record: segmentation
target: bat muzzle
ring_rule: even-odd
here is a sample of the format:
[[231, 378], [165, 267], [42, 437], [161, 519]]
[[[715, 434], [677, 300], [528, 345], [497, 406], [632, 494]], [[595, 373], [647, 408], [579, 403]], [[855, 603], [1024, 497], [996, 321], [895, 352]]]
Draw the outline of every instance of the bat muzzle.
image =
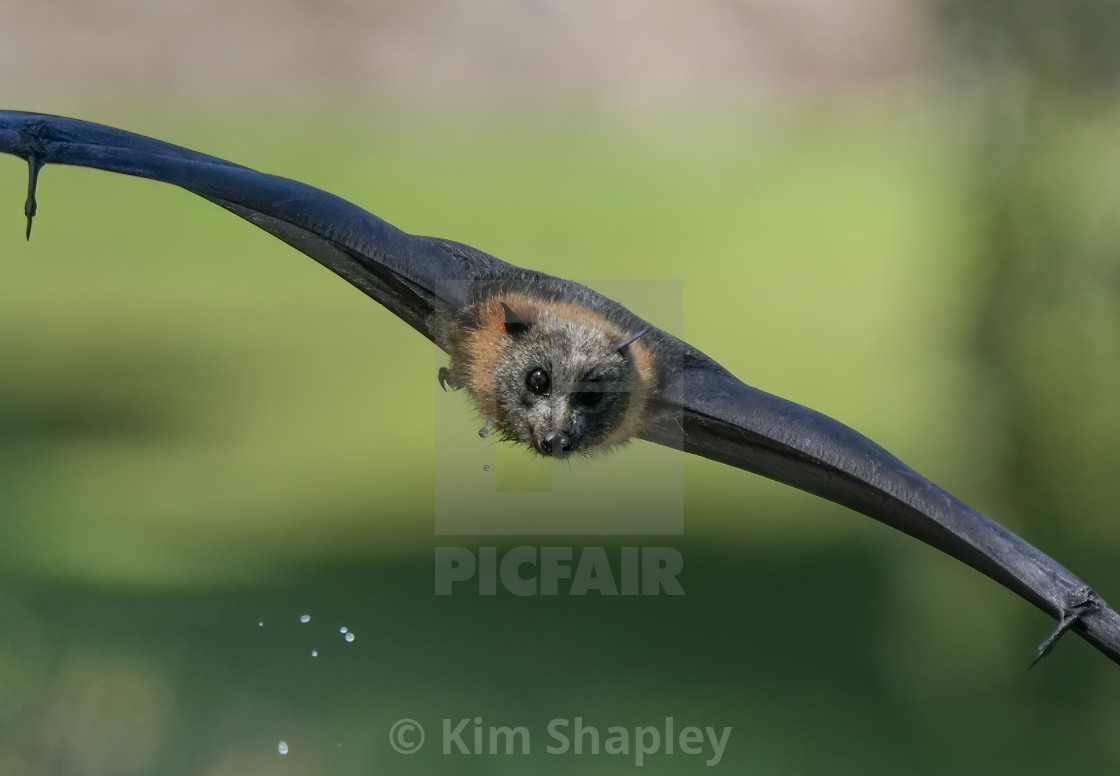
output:
[[574, 451], [574, 446], [569, 436], [560, 430], [547, 433], [544, 438], [539, 441], [538, 448], [543, 454], [559, 458], [569, 457]]

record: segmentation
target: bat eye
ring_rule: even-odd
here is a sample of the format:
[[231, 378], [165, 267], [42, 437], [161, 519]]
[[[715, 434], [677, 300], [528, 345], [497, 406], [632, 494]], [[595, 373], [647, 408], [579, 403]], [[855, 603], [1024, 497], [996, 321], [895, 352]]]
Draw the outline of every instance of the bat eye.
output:
[[527, 375], [526, 382], [526, 386], [530, 392], [539, 395], [548, 395], [551, 384], [549, 375], [544, 369], [536, 368]]
[[572, 396], [575, 403], [581, 406], [590, 408], [599, 404], [602, 400], [604, 394], [597, 382], [592, 382], [584, 386], [589, 389], [577, 392]]

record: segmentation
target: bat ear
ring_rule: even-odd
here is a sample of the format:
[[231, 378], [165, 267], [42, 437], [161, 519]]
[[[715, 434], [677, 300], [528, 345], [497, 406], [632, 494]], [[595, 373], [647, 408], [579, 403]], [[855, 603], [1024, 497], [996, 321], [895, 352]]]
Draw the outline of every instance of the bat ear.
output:
[[529, 328], [530, 324], [509, 307], [505, 302], [501, 302], [505, 315], [504, 323], [506, 332], [512, 336], [518, 336], [526, 332]]
[[626, 355], [628, 347], [634, 342], [648, 332], [648, 329], [644, 329], [639, 332], [623, 340], [616, 346], [619, 353]]

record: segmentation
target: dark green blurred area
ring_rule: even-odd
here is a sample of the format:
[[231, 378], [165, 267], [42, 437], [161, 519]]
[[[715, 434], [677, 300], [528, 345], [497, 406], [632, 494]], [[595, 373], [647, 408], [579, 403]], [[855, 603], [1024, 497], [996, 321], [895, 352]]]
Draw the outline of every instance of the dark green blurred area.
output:
[[[578, 715], [598, 725], [731, 725], [725, 773], [1056, 773], [1074, 760], [1091, 773], [1120, 769], [1120, 679], [1115, 666], [1071, 635], [1032, 673], [1024, 670], [1051, 621], [974, 571], [868, 519], [750, 475], [698, 460], [683, 460], [683, 534], [676, 536], [445, 536], [434, 532], [437, 443], [492, 454], [463, 398], [437, 392], [435, 349], [385, 311], [289, 248], [203, 201], [164, 185], [82, 170], [47, 168], [40, 182], [40, 214], [30, 246], [22, 242], [23, 166], [5, 156], [0, 168], [0, 508], [0, 774], [613, 773], [633, 766], [630, 758], [543, 754], [547, 720]], [[963, 82], [866, 102], [642, 117], [524, 108], [504, 112], [318, 105], [333, 121], [258, 110], [227, 113], [123, 105], [82, 115], [316, 185], [356, 202], [406, 230], [458, 239], [519, 264], [587, 282], [681, 281], [682, 334], [748, 382], [838, 417], [1059, 560], [1114, 602], [1120, 599], [1120, 441], [1120, 160], [1115, 96], [1093, 78], [1072, 81], [1031, 45], [1028, 56], [964, 57]], [[433, 596], [433, 547], [494, 545], [676, 546], [685, 560], [684, 597], [481, 597], [468, 585], [451, 597]], [[435, 740], [443, 717], [533, 729], [533, 756], [440, 756]], [[647, 482], [651, 454], [638, 444], [607, 461], [619, 486], [587, 509], [624, 514]], [[429, 729], [423, 753], [401, 756], [388, 747], [389, 726], [407, 716]], [[705, 771], [703, 761], [678, 755], [649, 758], [644, 773]], [[977, 26], [947, 2], [947, 24], [967, 54]], [[597, 464], [578, 462], [550, 473], [557, 487], [591, 477]], [[463, 426], [442, 429], [434, 418], [450, 402]]]

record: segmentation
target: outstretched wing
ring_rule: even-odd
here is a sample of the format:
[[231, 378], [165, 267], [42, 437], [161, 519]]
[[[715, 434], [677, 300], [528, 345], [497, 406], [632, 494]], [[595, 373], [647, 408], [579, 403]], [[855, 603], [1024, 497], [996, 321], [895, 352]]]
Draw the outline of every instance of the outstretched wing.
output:
[[1044, 656], [1066, 629], [1072, 628], [1112, 659], [1120, 664], [1120, 616], [1072, 572], [1011, 532], [977, 512], [901, 462], [879, 445], [838, 421], [805, 407], [746, 385], [711, 360], [684, 345], [679, 358], [680, 367], [661, 395], [660, 418], [640, 436], [781, 481], [861, 512], [913, 536], [970, 565], [1059, 620], [1056, 628], [1040, 647], [1038, 657]]
[[[1041, 657], [1066, 629], [1073, 628], [1112, 659], [1120, 663], [1120, 616], [1066, 568], [932, 484], [862, 435], [822, 414], [747, 386], [698, 351], [661, 331], [648, 335], [662, 344], [667, 380], [659, 392], [659, 413], [640, 437], [770, 477], [850, 507], [912, 535], [973, 566], [1058, 619], [1058, 626], [1038, 650]], [[481, 290], [545, 278], [565, 294], [630, 319], [631, 313], [580, 286], [516, 268], [470, 247], [447, 241], [410, 235], [340, 198], [298, 182], [258, 172], [176, 146], [101, 125], [53, 116], [0, 111], [0, 151], [20, 156], [29, 162], [28, 231], [35, 212], [35, 185], [39, 168], [48, 163], [86, 166], [175, 184], [206, 198], [276, 236], [326, 266], [432, 339], [426, 320], [443, 305], [456, 310], [471, 302]]]
[[295, 181], [263, 173], [161, 141], [98, 124], [53, 116], [0, 110], [0, 151], [20, 156], [29, 162], [30, 178], [27, 206], [28, 236], [35, 211], [35, 187], [39, 169], [46, 164], [84, 166], [171, 183], [214, 202], [277, 237], [319, 262], [383, 305], [429, 339], [433, 336], [424, 323], [439, 304], [458, 309], [470, 300], [472, 284], [503, 271], [509, 265], [476, 250], [448, 241], [410, 235], [339, 197]]

